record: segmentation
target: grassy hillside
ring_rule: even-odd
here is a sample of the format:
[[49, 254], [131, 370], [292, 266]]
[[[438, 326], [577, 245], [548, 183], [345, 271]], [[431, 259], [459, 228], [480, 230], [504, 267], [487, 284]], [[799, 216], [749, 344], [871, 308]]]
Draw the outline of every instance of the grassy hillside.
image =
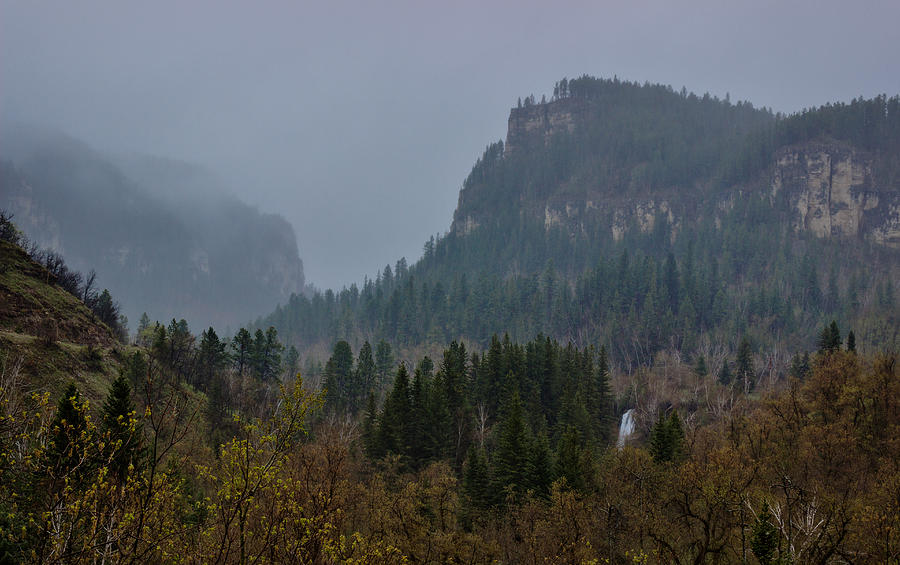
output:
[[9, 242], [0, 241], [0, 372], [5, 380], [16, 379], [24, 389], [58, 393], [71, 381], [75, 381], [89, 400], [95, 401], [105, 396], [110, 384], [120, 371], [126, 352], [124, 347], [117, 343], [111, 330], [94, 317], [92, 312], [78, 299], [54, 284], [53, 276], [43, 267], [30, 259], [24, 250]]

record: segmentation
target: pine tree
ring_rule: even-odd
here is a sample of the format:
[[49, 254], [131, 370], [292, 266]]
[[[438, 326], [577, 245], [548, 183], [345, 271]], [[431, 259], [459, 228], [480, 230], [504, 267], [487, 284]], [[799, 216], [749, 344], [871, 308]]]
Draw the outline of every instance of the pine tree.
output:
[[201, 334], [201, 339], [197, 358], [199, 366], [199, 383], [204, 390], [208, 387], [210, 382], [219, 375], [228, 362], [228, 357], [226, 351], [226, 344], [220, 340], [212, 327], [210, 327]]
[[531, 449], [531, 438], [523, 415], [521, 401], [516, 390], [508, 401], [504, 411], [505, 416], [499, 425], [499, 433], [496, 450], [493, 455], [493, 474], [495, 487], [498, 492], [512, 492], [516, 494], [521, 494], [531, 487], [530, 480], [533, 475], [532, 462], [530, 457]]
[[736, 361], [737, 369], [737, 375], [739, 382], [743, 383], [745, 392], [749, 392], [753, 388], [754, 382], [754, 372], [752, 359], [751, 347], [748, 338], [742, 338], [738, 348]]
[[378, 443], [377, 432], [377, 410], [374, 393], [370, 393], [368, 396], [365, 416], [363, 421], [362, 438], [366, 455], [371, 459], [379, 459], [383, 454]]
[[471, 516], [479, 515], [484, 510], [490, 507], [496, 500], [496, 493], [491, 488], [492, 483], [486, 456], [483, 449], [477, 448], [473, 445], [469, 449], [464, 467], [462, 483], [464, 497], [468, 510], [467, 514]]
[[729, 386], [732, 382], [733, 378], [731, 372], [730, 363], [726, 358], [723, 362], [723, 366], [719, 372], [717, 380], [719, 381], [719, 383], [725, 386]]
[[407, 456], [410, 449], [412, 431], [409, 421], [411, 414], [411, 396], [409, 376], [405, 363], [401, 363], [397, 371], [394, 386], [386, 401], [378, 422], [378, 447], [385, 453]]
[[244, 375], [250, 366], [251, 360], [251, 353], [253, 346], [253, 339], [249, 331], [244, 328], [240, 328], [236, 335], [232, 339], [231, 343], [233, 364], [238, 375]]
[[777, 562], [775, 558], [778, 547], [779, 535], [777, 528], [773, 525], [768, 503], [764, 502], [761, 510], [753, 526], [750, 542], [750, 546], [753, 553], [759, 561], [761, 565], [769, 565]]
[[60, 478], [65, 476], [76, 469], [80, 469], [82, 475], [86, 472], [87, 452], [90, 445], [90, 438], [84, 437], [87, 430], [86, 406], [82, 400], [80, 393], [74, 383], [70, 383], [65, 390], [58, 403], [56, 412], [50, 426], [50, 443], [47, 452], [51, 472], [54, 477]]
[[113, 383], [103, 407], [101, 431], [104, 433], [109, 446], [112, 450], [110, 461], [110, 468], [120, 484], [124, 482], [130, 466], [138, 463], [141, 435], [141, 429], [135, 420], [135, 406], [131, 397], [131, 389], [125, 376], [121, 374]]
[[375, 352], [376, 373], [378, 377], [377, 381], [376, 388], [380, 388], [389, 384], [389, 380], [394, 370], [394, 364], [395, 362], [391, 346], [383, 340], [380, 340], [376, 347]]
[[567, 426], [558, 443], [554, 469], [554, 473], [557, 477], [565, 479], [568, 486], [573, 489], [581, 491], [584, 487], [584, 479], [581, 468], [582, 448], [580, 436], [577, 429], [573, 426]]
[[650, 439], [650, 451], [654, 460], [658, 463], [681, 460], [684, 454], [684, 434], [682, 422], [676, 411], [673, 411], [667, 419], [663, 414], [659, 417], [651, 430]]
[[356, 370], [357, 374], [355, 379], [356, 383], [360, 388], [360, 394], [367, 397], [376, 387], [376, 365], [371, 345], [368, 341], [365, 341], [359, 352]]
[[291, 345], [288, 349], [284, 361], [284, 368], [285, 380], [295, 379], [298, 375], [300, 364], [300, 356], [298, 351], [294, 345]]
[[856, 341], [854, 331], [850, 330], [847, 337], [846, 347], [848, 352], [856, 352]]
[[611, 388], [609, 380], [609, 364], [607, 352], [605, 346], [601, 346], [598, 358], [595, 374], [593, 379], [594, 387], [594, 394], [592, 395], [590, 408], [593, 420], [595, 441], [602, 446], [608, 445], [613, 441], [615, 432], [615, 421]]
[[341, 340], [335, 344], [332, 355], [326, 364], [324, 378], [326, 393], [326, 405], [337, 411], [348, 410], [350, 399], [356, 391], [351, 390], [352, 383], [351, 378], [353, 371], [353, 358], [352, 351], [348, 342]]
[[531, 459], [531, 468], [533, 473], [530, 482], [531, 487], [538, 496], [545, 497], [548, 495], [550, 487], [555, 478], [553, 459], [552, 459], [549, 441], [546, 430], [541, 429], [532, 442]]
[[652, 427], [650, 432], [649, 443], [650, 441], [649, 450], [655, 462], [661, 463], [669, 460], [671, 452], [671, 444], [664, 416], [660, 415]]
[[706, 362], [705, 357], [701, 355], [697, 359], [694, 368], [694, 373], [699, 377], [704, 377], [708, 374], [708, 370]]
[[836, 351], [840, 349], [842, 341], [838, 326], [835, 320], [832, 320], [830, 324], [824, 327], [820, 333], [817, 344], [819, 348], [820, 353], [826, 353]]
[[669, 437], [670, 449], [670, 460], [675, 461], [680, 461], [684, 456], [684, 431], [681, 419], [678, 414], [677, 410], [673, 410], [667, 422], [667, 433]]

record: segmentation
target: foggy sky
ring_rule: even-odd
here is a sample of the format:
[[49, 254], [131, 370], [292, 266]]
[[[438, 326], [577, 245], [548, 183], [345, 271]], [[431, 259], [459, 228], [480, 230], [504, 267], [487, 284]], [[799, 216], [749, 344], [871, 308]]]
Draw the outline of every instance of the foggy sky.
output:
[[669, 0], [602, 2], [434, 2], [422, 0], [403, 2], [192, 2], [161, 0], [145, 2], [1, 0], [0, 5], [0, 118], [57, 127], [105, 152], [141, 152], [201, 163], [220, 175], [241, 198], [265, 211], [281, 213], [294, 225], [308, 281], [325, 288], [357, 282], [402, 256], [415, 261], [429, 235], [448, 229], [462, 181], [486, 144], [505, 137], [507, 114], [519, 96], [550, 94], [556, 80], [583, 74], [662, 83], [789, 112], [831, 101], [900, 93], [900, 2], [886, 1], [673, 2]]

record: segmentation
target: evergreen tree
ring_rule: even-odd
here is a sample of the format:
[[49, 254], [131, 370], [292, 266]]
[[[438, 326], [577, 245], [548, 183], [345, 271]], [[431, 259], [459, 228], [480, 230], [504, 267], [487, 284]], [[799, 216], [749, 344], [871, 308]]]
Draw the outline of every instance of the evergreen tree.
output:
[[135, 420], [135, 406], [131, 397], [131, 388], [125, 375], [120, 375], [113, 383], [103, 406], [101, 431], [105, 434], [105, 438], [111, 451], [110, 468], [119, 483], [124, 483], [130, 466], [138, 464], [141, 436], [141, 429]]
[[684, 447], [684, 433], [682, 423], [677, 411], [673, 411], [668, 418], [661, 414], [651, 430], [650, 439], [650, 452], [655, 462], [660, 463], [673, 461], [677, 462], [682, 458]]
[[370, 392], [367, 399], [366, 411], [363, 422], [362, 436], [365, 453], [371, 459], [377, 459], [384, 455], [380, 451], [377, 436], [377, 410], [374, 393]]
[[538, 496], [546, 497], [556, 476], [554, 472], [554, 464], [551, 452], [549, 440], [545, 429], [541, 429], [536, 435], [532, 443], [531, 462], [531, 467], [533, 472], [530, 482], [531, 487]]
[[581, 465], [582, 457], [582, 444], [578, 430], [573, 426], [567, 426], [564, 432], [558, 442], [554, 469], [554, 473], [557, 477], [565, 479], [568, 486], [573, 489], [578, 490], [584, 489], [585, 483]]
[[750, 547], [753, 553], [759, 561], [760, 565], [768, 565], [776, 563], [776, 553], [778, 548], [779, 534], [778, 530], [772, 523], [772, 517], [770, 512], [768, 503], [764, 502], [761, 510], [753, 526], [750, 541]]
[[251, 357], [253, 345], [253, 339], [249, 331], [245, 328], [241, 328], [233, 338], [231, 342], [232, 356], [234, 367], [238, 375], [244, 375], [249, 368], [251, 363]]
[[694, 366], [694, 373], [699, 377], [704, 377], [708, 374], [708, 370], [706, 362], [705, 357], [701, 355], [702, 356], [698, 356], [696, 362]]
[[800, 354], [798, 353], [793, 356], [789, 370], [789, 376], [802, 380], [806, 379], [811, 370], [808, 353]]
[[612, 394], [609, 379], [609, 365], [608, 356], [605, 346], [601, 346], [593, 379], [594, 389], [590, 399], [590, 407], [595, 441], [604, 446], [610, 444], [615, 436], [615, 419]]
[[745, 392], [749, 392], [754, 386], [755, 375], [753, 367], [751, 347], [748, 339], [744, 336], [740, 342], [737, 352], [737, 357], [736, 361], [737, 375], [739, 382], [743, 383]]
[[86, 455], [92, 439], [85, 436], [87, 430], [86, 407], [77, 388], [74, 383], [70, 383], [65, 390], [58, 403], [56, 412], [50, 426], [50, 442], [47, 453], [52, 474], [56, 478], [61, 478], [76, 470], [80, 471], [79, 476], [83, 475], [87, 470], [88, 459]]
[[365, 341], [359, 352], [356, 370], [357, 373], [355, 381], [360, 388], [360, 393], [367, 396], [376, 388], [376, 365], [371, 346], [368, 341]]
[[201, 334], [201, 339], [197, 358], [199, 366], [198, 373], [198, 382], [204, 390], [208, 387], [210, 382], [219, 375], [228, 363], [228, 357], [226, 351], [226, 344], [220, 340], [212, 327], [210, 327]]
[[499, 433], [496, 448], [493, 455], [492, 465], [495, 488], [499, 493], [513, 493], [520, 495], [532, 486], [530, 481], [533, 475], [531, 456], [531, 437], [524, 418], [521, 401], [516, 390], [507, 402], [504, 412], [504, 418], [499, 424]]
[[681, 419], [678, 414], [677, 410], [673, 410], [667, 422], [667, 433], [669, 437], [670, 449], [671, 454], [670, 459], [677, 462], [682, 460], [684, 456], [684, 431]]
[[722, 368], [720, 370], [717, 379], [722, 385], [727, 386], [731, 385], [733, 378], [731, 371], [730, 363], [726, 358], [723, 362]]
[[667, 432], [666, 420], [660, 415], [652, 427], [650, 432], [649, 441], [649, 451], [655, 462], [660, 463], [668, 460], [671, 450], [671, 445], [669, 436]]
[[496, 500], [496, 493], [492, 491], [492, 482], [484, 449], [477, 448], [473, 445], [469, 448], [463, 472], [462, 488], [468, 516], [475, 516], [480, 515], [482, 511], [490, 507]]
[[386, 401], [378, 422], [377, 451], [388, 454], [392, 453], [406, 457], [409, 453], [413, 432], [410, 422], [412, 403], [409, 376], [405, 363], [401, 363], [397, 371], [394, 386]]
[[380, 340], [375, 349], [375, 355], [376, 373], [378, 377], [376, 388], [380, 388], [388, 384], [391, 376], [394, 371], [395, 362], [391, 346], [385, 340]]
[[839, 329], [835, 320], [831, 320], [833, 321], [820, 332], [817, 344], [820, 352], [824, 353], [836, 351], [840, 349], [842, 341]]
[[291, 345], [288, 349], [284, 361], [284, 368], [285, 380], [296, 378], [298, 374], [300, 365], [300, 356], [298, 351], [294, 345]]
[[856, 352], [856, 341], [854, 332], [852, 330], [848, 332], [847, 340], [846, 344], [848, 352]]
[[324, 380], [326, 392], [326, 405], [337, 412], [349, 409], [349, 400], [355, 391], [350, 390], [352, 385], [353, 361], [352, 351], [348, 342], [341, 340], [335, 344], [332, 355], [327, 362], [325, 367]]

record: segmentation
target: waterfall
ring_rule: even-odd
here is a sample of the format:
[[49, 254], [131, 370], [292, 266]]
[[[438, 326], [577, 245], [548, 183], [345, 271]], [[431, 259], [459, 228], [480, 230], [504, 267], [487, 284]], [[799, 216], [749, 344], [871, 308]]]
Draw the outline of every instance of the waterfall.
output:
[[631, 436], [634, 431], [633, 409], [630, 409], [624, 413], [621, 420], [617, 442], [617, 448], [621, 450], [624, 446], [627, 439]]

